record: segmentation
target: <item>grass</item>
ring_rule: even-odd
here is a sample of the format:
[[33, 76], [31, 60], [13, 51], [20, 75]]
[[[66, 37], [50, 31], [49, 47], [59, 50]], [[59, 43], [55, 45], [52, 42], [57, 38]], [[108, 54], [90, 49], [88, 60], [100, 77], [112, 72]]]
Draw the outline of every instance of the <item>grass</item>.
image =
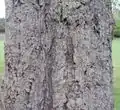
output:
[[120, 39], [114, 39], [113, 41], [112, 50], [112, 54], [113, 64], [114, 70], [113, 68], [114, 74], [113, 76], [114, 80], [114, 92], [115, 106], [115, 110], [120, 110]]
[[[120, 110], [120, 85], [119, 87], [120, 83], [120, 39], [115, 39], [113, 40], [112, 51], [113, 51], [112, 54], [113, 61], [114, 73], [114, 77], [113, 75], [114, 81], [114, 92], [115, 106], [115, 110]], [[2, 41], [0, 41], [0, 77], [3, 75], [4, 71], [4, 42]]]

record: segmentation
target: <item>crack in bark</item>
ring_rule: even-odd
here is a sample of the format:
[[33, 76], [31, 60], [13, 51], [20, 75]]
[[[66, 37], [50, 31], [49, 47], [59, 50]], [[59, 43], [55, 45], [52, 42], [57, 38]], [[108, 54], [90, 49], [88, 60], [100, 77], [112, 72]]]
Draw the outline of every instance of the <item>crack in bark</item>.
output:
[[72, 38], [69, 34], [69, 37], [68, 35], [66, 39], [67, 51], [65, 55], [66, 55], [66, 61], [68, 64], [72, 64], [73, 66], [74, 62], [74, 57], [73, 59], [74, 53], [74, 48]]
[[38, 0], [36, 0], [36, 2], [39, 6], [40, 1]]
[[68, 110], [68, 106], [67, 105], [69, 101], [68, 102], [68, 97], [66, 93], [65, 98], [66, 96], [66, 100], [63, 104], [63, 108], [64, 110]]
[[48, 26], [49, 20], [48, 22], [49, 18], [49, 14], [50, 16], [49, 10], [51, 2], [51, 0], [46, 1], [46, 0], [44, 2], [45, 7], [44, 5], [44, 20], [46, 31], [48, 30]]
[[89, 5], [92, 0], [81, 0], [80, 2], [83, 6], [88, 5]]
[[66, 36], [66, 43], [67, 49], [65, 54], [66, 60], [67, 65], [66, 63], [67, 71], [67, 76], [65, 76], [67, 79], [70, 74], [71, 76], [71, 78], [75, 79], [75, 73], [74, 75], [75, 68], [74, 55], [74, 49], [73, 40], [69, 33], [69, 30], [68, 32], [68, 36]]
[[13, 0], [13, 6], [15, 7], [20, 6], [25, 3], [21, 2], [21, 0]]
[[99, 35], [100, 35], [100, 31], [99, 22], [99, 18], [97, 14], [94, 14], [94, 15], [92, 20], [94, 24], [94, 25], [93, 29], [94, 27], [94, 32], [98, 34]]
[[63, 20], [63, 11], [62, 0], [60, 0], [60, 22], [64, 21]]
[[53, 99], [52, 94], [53, 96], [52, 80], [53, 66], [55, 59], [55, 49], [56, 43], [55, 45], [56, 39], [54, 36], [51, 41], [51, 45], [49, 50], [47, 51], [45, 57], [46, 55], [46, 64], [45, 71], [45, 75], [43, 83], [43, 99], [40, 105], [41, 110], [53, 110]]

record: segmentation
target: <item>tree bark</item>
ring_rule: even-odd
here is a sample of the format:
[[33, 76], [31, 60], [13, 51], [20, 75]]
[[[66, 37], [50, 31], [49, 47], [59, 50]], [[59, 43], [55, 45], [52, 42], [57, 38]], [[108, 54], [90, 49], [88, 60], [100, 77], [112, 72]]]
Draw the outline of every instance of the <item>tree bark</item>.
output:
[[112, 34], [112, 25], [113, 21], [112, 16], [110, 5], [108, 7], [108, 0], [41, 0], [6, 0], [6, 28], [5, 51], [5, 77], [2, 84], [1, 89], [1, 105], [2, 110], [113, 110], [112, 80], [112, 61], [111, 56]]

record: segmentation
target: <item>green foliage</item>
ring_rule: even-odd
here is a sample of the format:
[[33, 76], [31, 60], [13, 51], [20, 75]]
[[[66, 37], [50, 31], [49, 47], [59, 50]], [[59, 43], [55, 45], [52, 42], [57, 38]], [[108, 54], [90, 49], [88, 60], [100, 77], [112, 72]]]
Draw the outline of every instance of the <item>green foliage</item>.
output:
[[120, 38], [120, 20], [115, 20], [115, 24], [113, 32], [113, 34], [115, 38]]

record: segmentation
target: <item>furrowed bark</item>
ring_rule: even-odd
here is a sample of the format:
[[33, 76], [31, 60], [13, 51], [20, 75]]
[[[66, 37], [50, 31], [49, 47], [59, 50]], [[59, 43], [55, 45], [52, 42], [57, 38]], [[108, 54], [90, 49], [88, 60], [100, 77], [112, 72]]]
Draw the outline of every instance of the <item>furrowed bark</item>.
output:
[[82, 0], [78, 1], [74, 0], [26, 0], [6, 0], [6, 28], [5, 51], [5, 77], [1, 86], [1, 110], [113, 110], [112, 80], [112, 61], [111, 56], [112, 34], [112, 25], [113, 21], [111, 12], [111, 8], [108, 7], [108, 3], [104, 0]]

